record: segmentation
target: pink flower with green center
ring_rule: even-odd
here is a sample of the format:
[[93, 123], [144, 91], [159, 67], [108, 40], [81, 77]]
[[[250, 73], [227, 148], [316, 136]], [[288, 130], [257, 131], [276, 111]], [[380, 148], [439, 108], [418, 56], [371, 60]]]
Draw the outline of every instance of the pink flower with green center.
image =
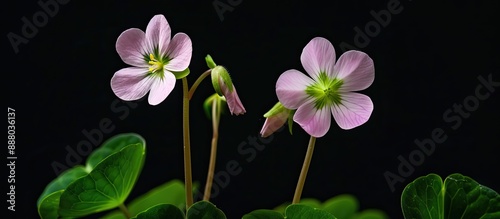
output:
[[171, 30], [166, 18], [162, 15], [156, 15], [150, 21], [145, 32], [136, 28], [131, 28], [124, 31], [118, 38], [116, 44], [116, 49], [123, 62], [132, 66], [120, 70], [115, 73], [111, 80], [111, 87], [113, 91], [120, 99], [128, 101], [139, 99], [143, 97], [149, 92], [148, 101], [150, 105], [156, 105], [162, 102], [168, 96], [175, 86], [176, 79], [181, 78], [186, 75], [181, 73], [188, 69], [192, 55], [192, 42], [188, 35], [181, 33], [177, 33], [171, 39]]
[[354, 92], [368, 88], [374, 82], [374, 65], [372, 59], [365, 53], [358, 51], [348, 51], [341, 55], [336, 63], [335, 47], [326, 39], [317, 36], [307, 44], [301, 53], [301, 62], [309, 77], [295, 69], [288, 70], [279, 76], [276, 86], [276, 92], [279, 100], [287, 109], [296, 109], [293, 119], [309, 134], [314, 137], [323, 137], [328, 131], [331, 124], [331, 114], [342, 129], [349, 130], [367, 122], [373, 110], [373, 104], [369, 96]]

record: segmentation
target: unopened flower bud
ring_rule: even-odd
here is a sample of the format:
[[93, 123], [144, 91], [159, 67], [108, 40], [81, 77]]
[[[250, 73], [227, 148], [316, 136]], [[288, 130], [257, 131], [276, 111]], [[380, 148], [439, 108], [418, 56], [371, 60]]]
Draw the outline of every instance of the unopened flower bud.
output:
[[260, 132], [261, 136], [264, 137], [268, 137], [279, 129], [286, 123], [290, 116], [292, 112], [291, 110], [286, 108], [279, 102], [274, 105], [272, 109], [267, 112], [264, 116], [266, 119], [264, 124]]

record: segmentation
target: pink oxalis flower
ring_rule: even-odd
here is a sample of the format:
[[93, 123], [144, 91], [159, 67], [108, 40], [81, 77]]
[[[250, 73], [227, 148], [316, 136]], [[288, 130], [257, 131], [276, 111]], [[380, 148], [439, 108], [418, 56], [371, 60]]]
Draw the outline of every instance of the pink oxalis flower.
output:
[[146, 32], [136, 28], [131, 28], [124, 31], [118, 38], [116, 44], [116, 49], [123, 62], [132, 66], [120, 70], [115, 73], [111, 80], [111, 87], [113, 91], [120, 99], [128, 101], [139, 99], [143, 97], [149, 92], [148, 101], [150, 105], [156, 105], [160, 103], [168, 96], [175, 86], [176, 80], [177, 79], [187, 75], [183, 71], [187, 70], [192, 56], [192, 42], [188, 35], [184, 33], [177, 33], [171, 39], [171, 30], [166, 18], [162, 15], [156, 15], [150, 21], [146, 28]]
[[342, 129], [352, 129], [367, 122], [373, 110], [373, 104], [369, 96], [354, 92], [368, 88], [374, 82], [374, 65], [372, 59], [365, 53], [358, 51], [348, 51], [341, 55], [336, 63], [335, 47], [326, 39], [316, 36], [304, 48], [300, 58], [303, 66], [309, 77], [297, 70], [293, 69], [285, 71], [278, 79], [276, 86], [276, 92], [279, 100], [287, 109], [297, 109], [293, 118], [307, 133], [314, 137], [323, 137], [329, 129], [331, 124], [331, 114]]

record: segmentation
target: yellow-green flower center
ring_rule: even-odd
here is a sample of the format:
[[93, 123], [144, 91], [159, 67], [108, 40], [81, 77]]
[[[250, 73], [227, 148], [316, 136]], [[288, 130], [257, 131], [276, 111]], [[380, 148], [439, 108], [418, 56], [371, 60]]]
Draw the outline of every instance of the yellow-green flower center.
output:
[[314, 84], [308, 86], [305, 91], [308, 95], [314, 99], [315, 109], [322, 109], [323, 107], [341, 103], [341, 97], [339, 93], [339, 88], [342, 86], [343, 82], [342, 80], [335, 78], [330, 78], [325, 72], [321, 72], [318, 77]]
[[163, 72], [164, 63], [163, 63], [161, 59], [160, 60], [156, 59], [154, 55], [153, 54], [149, 54], [149, 60], [151, 60], [147, 63], [150, 65], [149, 70], [152, 73], [159, 73]]

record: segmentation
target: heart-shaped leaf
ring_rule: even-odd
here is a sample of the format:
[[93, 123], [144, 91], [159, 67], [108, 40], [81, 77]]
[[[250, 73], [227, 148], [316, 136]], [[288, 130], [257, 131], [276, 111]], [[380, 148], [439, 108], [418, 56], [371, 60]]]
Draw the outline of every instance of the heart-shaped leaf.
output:
[[276, 211], [272, 210], [262, 209], [257, 209], [259, 210], [255, 210], [243, 216], [242, 219], [284, 219], [284, 215]]
[[58, 213], [60, 197], [64, 190], [60, 190], [49, 194], [44, 196], [44, 197], [38, 206], [38, 210], [39, 216], [43, 219], [55, 219], [59, 218], [59, 214]]
[[123, 134], [118, 134], [107, 140], [99, 147], [92, 152], [87, 159], [86, 163], [86, 167], [89, 172], [100, 162], [105, 158], [114, 153], [118, 152], [124, 147], [132, 144], [136, 144], [140, 143], [145, 145], [145, 140], [139, 135], [135, 133], [125, 133]]
[[378, 209], [366, 209], [359, 213], [356, 213], [353, 217], [352, 215], [351, 219], [389, 219], [388, 215], [384, 212]]
[[493, 190], [487, 187], [481, 185], [469, 177], [458, 174], [453, 174], [447, 177], [443, 183], [442, 178], [435, 174], [428, 174], [430, 175], [419, 177], [405, 187], [401, 199], [403, 213], [405, 218], [439, 219], [468, 218], [478, 218], [482, 219], [493, 218], [500, 218], [500, 196]]
[[326, 211], [306, 205], [302, 204], [292, 204], [287, 207], [285, 211], [285, 218], [290, 219], [312, 219], [310, 218], [319, 219], [335, 219], [337, 218], [330, 213]]
[[174, 205], [168, 204], [158, 204], [140, 213], [136, 216], [131, 218], [134, 219], [162, 219], [166, 218], [171, 219], [184, 219], [184, 213], [178, 208]]
[[[151, 207], [152, 206], [164, 203], [173, 205], [182, 210], [185, 208], [185, 194], [184, 183], [181, 181], [176, 179], [165, 183], [149, 191], [145, 194], [131, 201], [127, 206], [131, 216], [133, 216]], [[110, 213], [100, 219], [126, 219], [122, 212], [117, 210]]]
[[341, 194], [343, 195], [338, 195], [325, 201], [322, 206], [322, 209], [334, 215], [338, 218], [351, 218], [357, 212], [359, 208], [359, 204], [358, 200], [355, 196], [348, 194]]
[[[353, 195], [349, 194], [342, 194], [331, 198], [322, 203], [318, 200], [313, 198], [305, 198], [300, 200], [299, 204], [308, 206], [314, 209], [318, 210], [320, 209], [329, 213], [333, 215], [338, 218], [359, 219], [388, 219], [387, 215], [382, 211], [377, 209], [368, 209], [358, 213], [359, 207], [359, 202], [357, 198]], [[278, 206], [273, 209], [275, 211], [284, 214], [287, 207], [291, 205], [288, 201]]]
[[[107, 157], [118, 152], [126, 146], [132, 144], [140, 144], [145, 146], [145, 140], [140, 136], [133, 133], [126, 134], [117, 135], [104, 142], [102, 146], [93, 151], [91, 155], [88, 158], [85, 167], [80, 165], [72, 167], [58, 176], [58, 177], [48, 184], [40, 196], [37, 202], [38, 211], [41, 218], [59, 218], [60, 201], [60, 197], [65, 191], [66, 187], [77, 180], [89, 174], [93, 170], [95, 166]], [[140, 165], [140, 169], [142, 169], [142, 165]]]
[[59, 215], [69, 217], [79, 217], [94, 213], [99, 212], [117, 207], [123, 203], [132, 189], [143, 167], [145, 154], [145, 145], [142, 143], [137, 143], [122, 148], [119, 152], [113, 153], [97, 164], [93, 170], [87, 175], [71, 183], [61, 195], [60, 201]]
[[299, 203], [300, 204], [306, 205], [311, 207], [321, 209], [322, 205], [321, 201], [317, 200], [319, 199], [309, 198], [303, 198], [305, 199], [301, 199]]
[[224, 213], [214, 205], [211, 203], [207, 201], [200, 201], [195, 203], [188, 209], [187, 214], [187, 219], [226, 219], [226, 217]]
[[67, 170], [59, 175], [58, 177], [48, 184], [42, 193], [37, 202], [38, 211], [39, 215], [42, 219], [54, 219], [58, 218], [59, 200], [60, 196], [66, 187], [71, 183], [81, 177], [85, 176], [87, 173], [83, 166], [76, 166]]
[[500, 197], [498, 193], [491, 189], [478, 183], [469, 177], [458, 174], [452, 174], [446, 178], [444, 184], [445, 188], [444, 204], [445, 210], [444, 214], [446, 218], [479, 218], [483, 219], [488, 218], [500, 218]]
[[[304, 198], [300, 200], [299, 204], [307, 205], [308, 206], [315, 208], [322, 208], [322, 203], [318, 199], [312, 198]], [[283, 214], [285, 213], [285, 210], [288, 206], [292, 204], [291, 202], [286, 202], [274, 208], [273, 210]]]
[[435, 174], [430, 174], [423, 177], [418, 178], [406, 186], [402, 194], [401, 201], [403, 212], [405, 218], [437, 219], [442, 219], [444, 215], [443, 188], [443, 183], [441, 177]]

